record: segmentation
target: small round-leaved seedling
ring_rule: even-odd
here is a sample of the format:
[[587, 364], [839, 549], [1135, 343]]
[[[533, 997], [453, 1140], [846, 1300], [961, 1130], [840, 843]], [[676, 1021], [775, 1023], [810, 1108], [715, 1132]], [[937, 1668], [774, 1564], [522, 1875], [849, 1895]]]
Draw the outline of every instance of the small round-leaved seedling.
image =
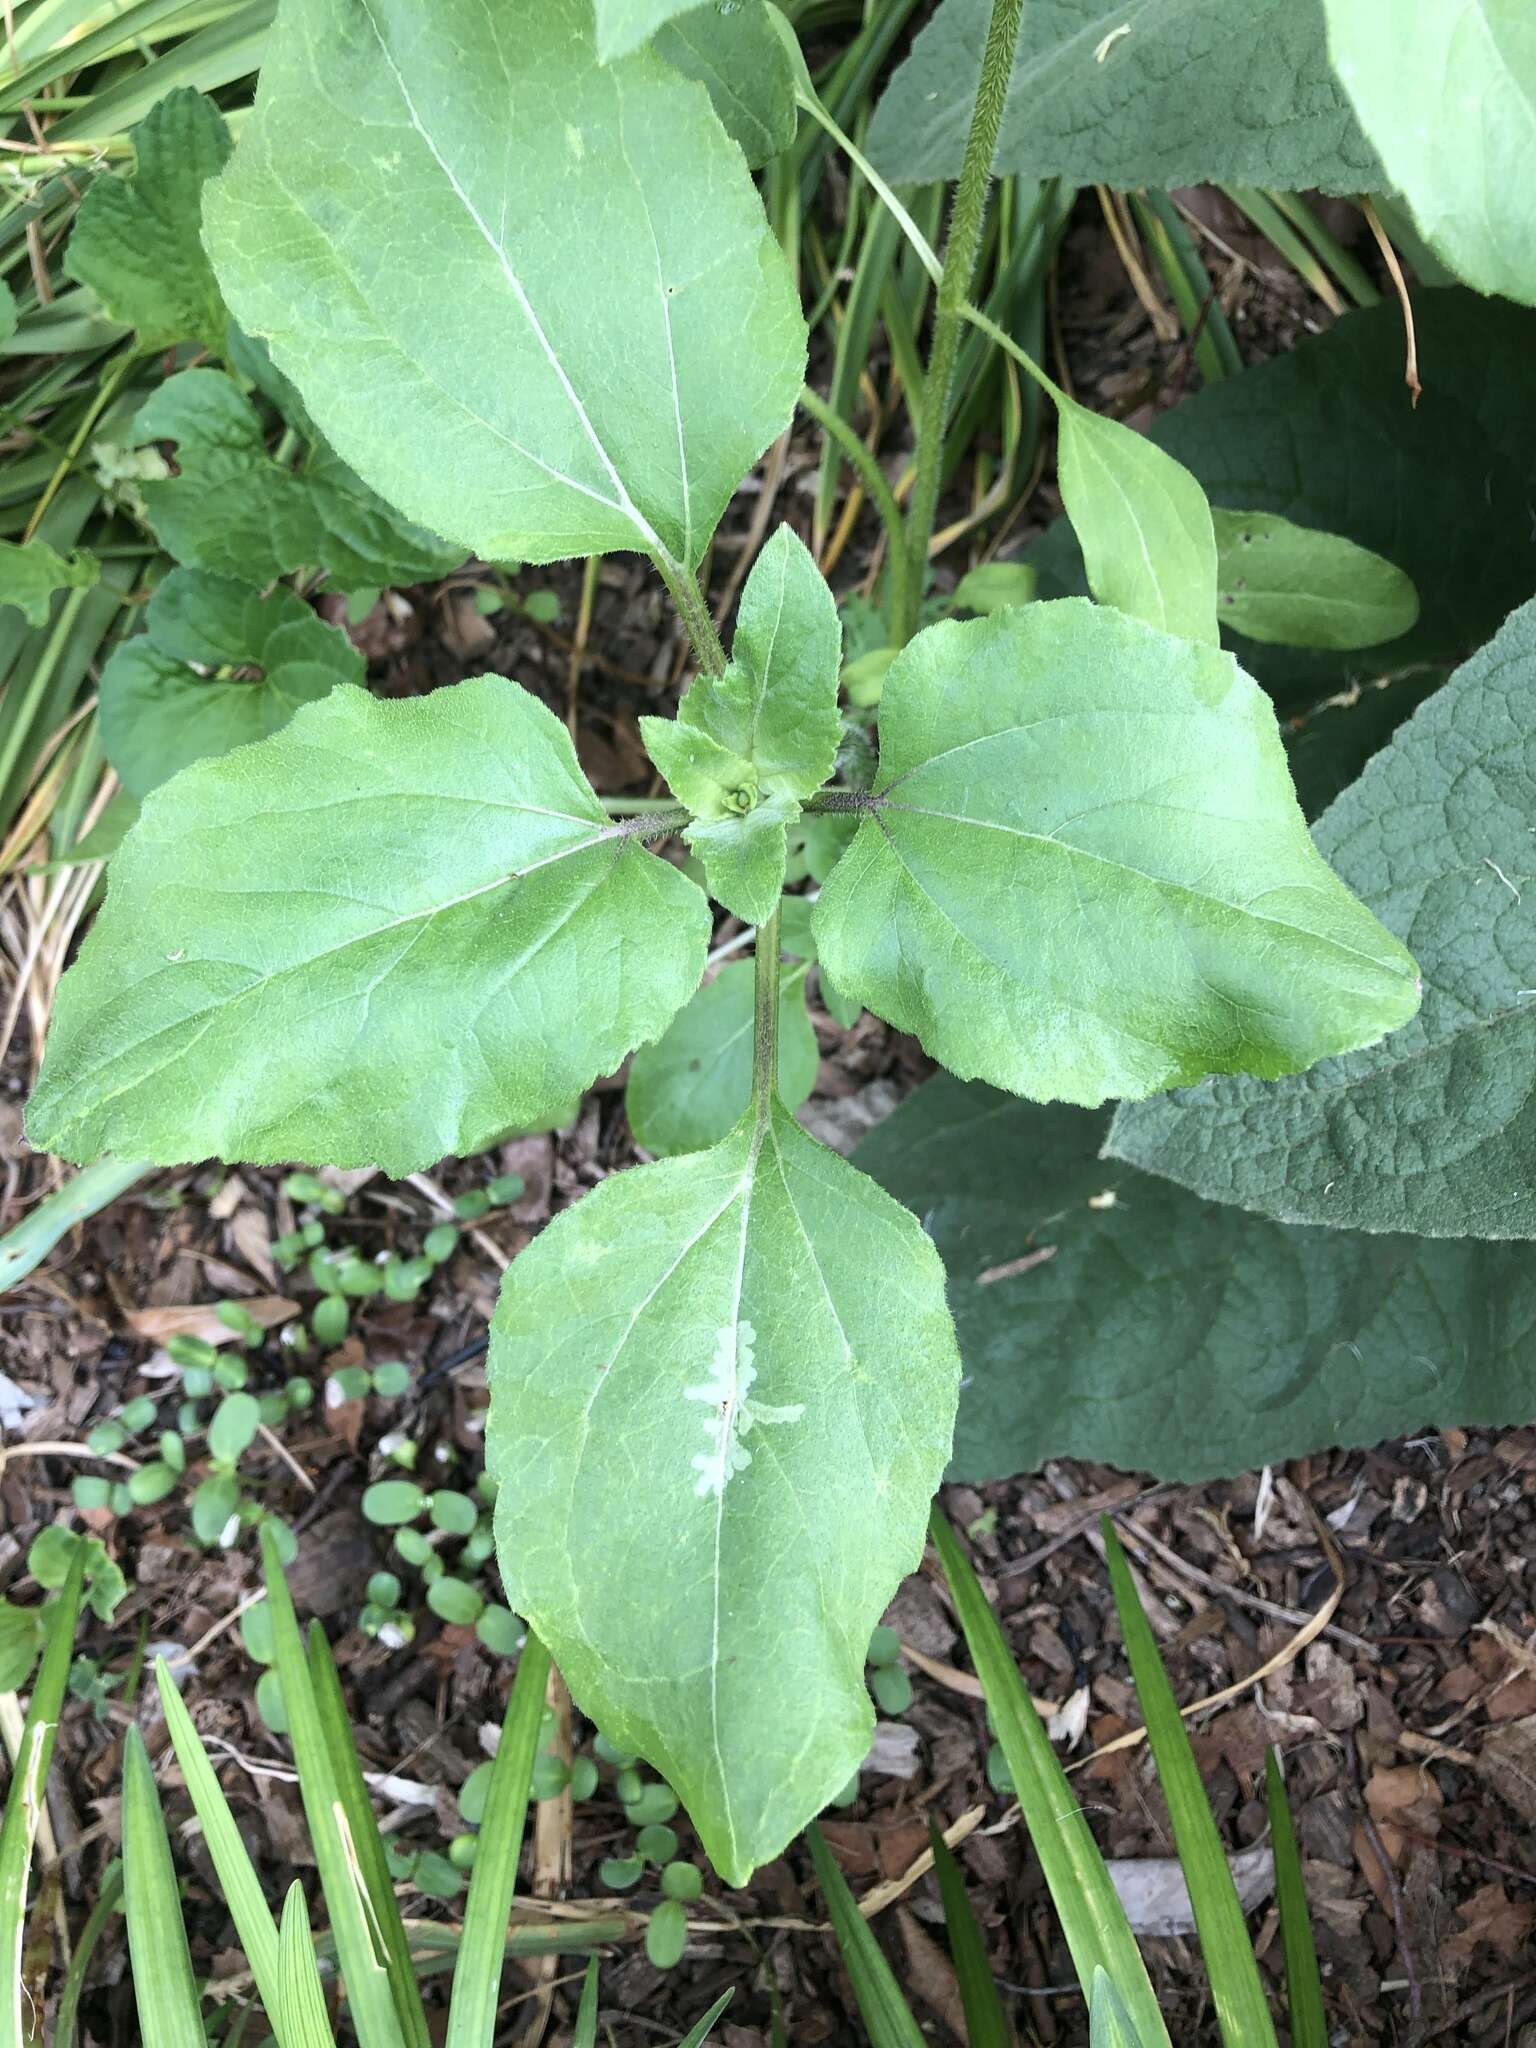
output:
[[658, 1970], [670, 1970], [681, 1960], [687, 1945], [687, 1922], [684, 1907], [676, 1898], [666, 1898], [653, 1912], [647, 1925], [645, 1942], [647, 1957]]
[[521, 1623], [509, 1609], [497, 1603], [487, 1603], [475, 1622], [476, 1633], [483, 1646], [495, 1655], [504, 1656], [516, 1655], [525, 1638], [525, 1631]]
[[472, 1627], [482, 1611], [485, 1603], [482, 1594], [463, 1580], [445, 1573], [427, 1586], [427, 1604], [439, 1618], [453, 1625]]
[[703, 1883], [702, 1874], [693, 1863], [685, 1861], [672, 1861], [661, 1872], [660, 1885], [665, 1896], [686, 1903], [695, 1901], [702, 1895]]
[[[427, 1508], [427, 1495], [411, 1480], [382, 1480], [370, 1485], [363, 1494], [361, 1504], [364, 1517], [379, 1527], [397, 1527], [415, 1521]], [[404, 1548], [397, 1539], [402, 1555], [406, 1555]]]
[[599, 1865], [599, 1877], [601, 1882], [612, 1890], [621, 1891], [633, 1888], [645, 1874], [645, 1864], [642, 1858], [634, 1856], [626, 1858], [607, 1858]]
[[641, 1828], [636, 1836], [635, 1851], [649, 1863], [659, 1866], [667, 1865], [675, 1858], [679, 1844], [677, 1834], [672, 1827], [659, 1823], [653, 1823]]

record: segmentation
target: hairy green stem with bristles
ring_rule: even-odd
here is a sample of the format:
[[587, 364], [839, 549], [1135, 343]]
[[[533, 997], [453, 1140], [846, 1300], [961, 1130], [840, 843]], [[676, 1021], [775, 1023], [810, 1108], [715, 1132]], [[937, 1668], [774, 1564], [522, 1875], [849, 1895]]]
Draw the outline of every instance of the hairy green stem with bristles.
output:
[[991, 167], [1011, 74], [1023, 0], [994, 0], [968, 140], [954, 203], [937, 295], [930, 355], [917, 431], [916, 473], [908, 517], [908, 576], [905, 607], [894, 616], [896, 645], [904, 645], [916, 631], [942, 475], [944, 442], [958, 357], [963, 308], [967, 302], [981, 239]]

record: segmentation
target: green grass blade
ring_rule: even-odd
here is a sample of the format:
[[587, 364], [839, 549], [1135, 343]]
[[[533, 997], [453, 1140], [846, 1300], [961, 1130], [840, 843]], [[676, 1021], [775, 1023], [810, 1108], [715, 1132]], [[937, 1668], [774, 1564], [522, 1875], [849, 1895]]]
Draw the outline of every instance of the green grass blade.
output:
[[524, 1832], [534, 1758], [538, 1743], [550, 1666], [549, 1654], [530, 1630], [523, 1645], [497, 1748], [465, 1909], [461, 1940], [453, 1979], [446, 2048], [491, 2048], [501, 1985], [504, 1942]]
[[261, 1540], [277, 1670], [288, 1720], [304, 1808], [354, 2024], [362, 2048], [405, 2048], [387, 1970], [388, 1954], [381, 1927], [373, 1920], [366, 1883], [336, 1782], [295, 1614], [271, 1529], [263, 1527]]
[[805, 1835], [838, 1944], [872, 2048], [926, 2048], [925, 2039], [878, 1944], [817, 1826], [811, 1825]]
[[278, 1933], [243, 1838], [185, 1704], [163, 1659], [156, 1659], [156, 1679], [170, 1739], [180, 1767], [263, 2006], [271, 2018], [279, 2011], [280, 1979]]
[[1090, 1997], [1096, 1968], [1117, 1985], [1148, 2048], [1171, 2048], [1168, 2033], [1123, 1908], [1091, 1832], [969, 1562], [947, 1521], [935, 1508], [930, 1529], [998, 1738], [1084, 1993]]
[[1275, 2048], [1276, 2039], [1238, 1895], [1181, 1716], [1112, 1523], [1105, 1517], [1103, 1528], [1111, 1583], [1150, 1746], [1169, 1811], [1178, 1856], [1185, 1875], [1223, 2041], [1231, 2048]]
[[572, 2048], [596, 2048], [596, 2033], [598, 2013], [599, 1978], [599, 1958], [594, 1954], [589, 1962], [585, 1976], [572, 2041]]
[[328, 2020], [302, 1887], [295, 1881], [290, 1885], [283, 1907], [280, 1936], [280, 1984], [277, 2027], [280, 2048], [335, 2048], [334, 2037]]
[[1102, 1967], [1096, 1967], [1090, 1992], [1090, 2025], [1089, 2048], [1142, 2048], [1141, 2040], [1124, 2002], [1114, 1984]]
[[122, 1827], [125, 1908], [129, 1951], [143, 2048], [205, 2048], [205, 2034], [181, 1910], [177, 1881], [152, 1766], [137, 1726], [130, 1726], [124, 1741]]
[[56, 2015], [53, 2048], [76, 2048], [79, 2007], [89, 1966], [108, 1923], [121, 1909], [123, 1887], [121, 1861], [114, 1860], [103, 1875], [97, 1895], [75, 1947], [60, 1994]]
[[1292, 2048], [1327, 2048], [1329, 2038], [1318, 1966], [1299, 1855], [1291, 1815], [1275, 1749], [1271, 1745], [1266, 1751], [1266, 1793], [1271, 1828], [1277, 1895], [1288, 1990], [1288, 2017]]
[[1012, 2048], [1012, 2036], [988, 1960], [983, 1935], [954, 1856], [930, 1814], [929, 1841], [941, 1897], [952, 1960], [964, 2010], [969, 2048]]
[[32, 2035], [22, 2007], [22, 1959], [30, 1868], [71, 1660], [82, 1592], [86, 1553], [84, 1543], [78, 1544], [65, 1582], [56, 1599], [47, 1605], [48, 1633], [15, 1760], [0, 1833], [0, 1986], [0, 2048], [25, 2048]]
[[733, 1989], [727, 1989], [695, 2024], [678, 2044], [678, 2048], [702, 2048], [716, 2021], [727, 2007], [733, 1994]]
[[429, 2036], [419, 1985], [375, 1813], [363, 1776], [346, 1704], [324, 1630], [312, 1623], [308, 1633], [308, 1672], [333, 1776], [368, 1897], [371, 1921], [382, 1934], [392, 1998], [406, 2048], [429, 2048]]

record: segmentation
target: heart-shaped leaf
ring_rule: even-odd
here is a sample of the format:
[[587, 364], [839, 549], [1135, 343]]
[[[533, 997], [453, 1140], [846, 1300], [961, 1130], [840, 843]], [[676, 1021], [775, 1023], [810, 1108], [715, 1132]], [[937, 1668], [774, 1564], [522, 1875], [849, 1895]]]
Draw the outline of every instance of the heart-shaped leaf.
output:
[[1137, 1097], [1213, 1071], [1281, 1075], [1379, 1038], [1411, 1017], [1419, 999], [1413, 960], [1332, 874], [1309, 841], [1268, 699], [1227, 654], [1157, 632], [1108, 609], [1069, 599], [927, 628], [888, 671], [880, 716], [881, 757], [869, 814], [823, 890], [815, 918], [820, 957], [838, 989], [920, 1040], [950, 1070], [1035, 1097], [1096, 1105], [1111, 1095]]
[[[740, 478], [787, 423], [803, 380], [806, 334], [792, 280], [740, 153], [723, 132], [704, 91], [647, 48], [600, 66], [591, 0], [545, 0], [512, 16], [479, 0], [287, 0], [269, 45], [256, 104], [228, 170], [206, 195], [205, 236], [229, 304], [246, 331], [263, 336], [331, 444], [391, 504], [488, 558], [538, 561], [631, 548], [691, 573]], [[651, 8], [615, 45], [630, 49], [673, 10]]]
[[109, 1152], [167, 1162], [205, 1157], [377, 1164], [398, 1177], [450, 1153], [477, 1152], [511, 1127], [538, 1125], [663, 1027], [699, 980], [710, 928], [707, 901], [694, 884], [607, 817], [581, 772], [564, 725], [514, 682], [488, 675], [421, 699], [382, 702], [343, 684], [260, 744], [192, 765], [152, 794], [113, 862], [106, 905], [61, 989], [28, 1127], [35, 1145], [81, 1160]]
[[1220, 1080], [1119, 1113], [1109, 1140], [1115, 1156], [1226, 1201], [1290, 1222], [1487, 1238], [1536, 1237], [1536, 1103], [1530, 1090], [1536, 1038], [1536, 601], [1514, 612], [1498, 635], [1420, 709], [1317, 823], [1317, 847], [1391, 928], [1411, 944], [1424, 969], [1425, 1001], [1417, 1020], [1390, 1040], [1270, 1088]]
[[488, 1465], [498, 1479], [497, 1544], [507, 1596], [551, 1650], [582, 1709], [614, 1743], [647, 1757], [679, 1792], [722, 1879], [739, 1885], [821, 1809], [864, 1759], [874, 1724], [862, 1670], [872, 1629], [900, 1580], [920, 1559], [929, 1499], [948, 1455], [959, 1371], [938, 1258], [914, 1218], [775, 1106], [710, 1150], [613, 1176], [556, 1220], [509, 1268], [493, 1324]]

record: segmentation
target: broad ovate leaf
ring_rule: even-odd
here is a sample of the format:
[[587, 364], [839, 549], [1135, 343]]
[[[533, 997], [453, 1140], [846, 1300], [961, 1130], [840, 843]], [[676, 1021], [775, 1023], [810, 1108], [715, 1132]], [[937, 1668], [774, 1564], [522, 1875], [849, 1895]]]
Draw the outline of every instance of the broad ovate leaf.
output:
[[665, 24], [695, 9], [698, 0], [590, 0], [596, 20], [596, 47], [599, 60], [606, 65], [635, 52]]
[[[753, 1066], [754, 964], [740, 961], [727, 964], [682, 1007], [657, 1042], [640, 1048], [631, 1063], [625, 1098], [627, 1115], [637, 1141], [651, 1153], [665, 1155], [699, 1150], [725, 1139], [745, 1112], [750, 1098]], [[805, 1001], [806, 964], [785, 967], [781, 976], [777, 1059], [779, 1095], [791, 1112], [809, 1097], [818, 1075], [819, 1053]]]
[[1217, 553], [1210, 506], [1199, 483], [1186, 469], [1145, 437], [1072, 401], [1058, 396], [1058, 478], [1064, 506], [1082, 549], [1090, 588], [1099, 601], [1173, 634], [1213, 645], [1217, 644]]
[[673, 69], [703, 85], [723, 126], [754, 168], [765, 164], [794, 142], [797, 126], [795, 80], [788, 52], [772, 22], [764, 0], [705, 0], [665, 24], [656, 34], [654, 47]]
[[1475, 288], [1536, 305], [1536, 15], [1524, 0], [1325, 0], [1330, 50], [1337, 74], [1385, 168], [1385, 182], [1401, 191], [1433, 252]]
[[200, 236], [202, 186], [222, 169], [231, 151], [228, 130], [217, 107], [199, 92], [184, 86], [167, 93], [132, 131], [135, 165], [132, 178], [100, 174], [84, 193], [64, 255], [65, 270], [93, 291], [110, 317], [136, 329], [140, 347], [155, 351], [192, 338], [221, 349], [227, 322], [222, 300]]
[[206, 237], [225, 295], [244, 329], [261, 336], [338, 453], [405, 514], [490, 558], [538, 561], [631, 548], [691, 572], [740, 478], [788, 422], [804, 375], [805, 330], [792, 280], [739, 152], [722, 130], [704, 90], [647, 49], [600, 65], [591, 0], [547, 0], [513, 13], [478, 0], [285, 0], [263, 68], [255, 112], [205, 206]]
[[683, 697], [675, 722], [647, 716], [639, 721], [647, 749], [677, 796], [695, 815], [686, 835], [704, 863], [711, 889], [727, 909], [754, 924], [769, 916], [784, 886], [788, 829], [798, 818], [800, 800], [819, 790], [834, 770], [842, 728], [837, 702], [841, 633], [835, 601], [803, 542], [782, 525], [762, 550], [743, 588], [729, 667], [721, 677], [701, 675]]
[[1418, 618], [1418, 600], [1411, 579], [1392, 563], [1340, 535], [1308, 529], [1275, 514], [1214, 509], [1221, 622], [1255, 640], [1319, 648], [1349, 650], [1374, 646], [1410, 631]]
[[[1128, 188], [1218, 182], [1351, 194], [1381, 188], [1384, 174], [1329, 63], [1323, 0], [1246, 0], [1239, 11], [1227, 0], [1129, 0], [1110, 10], [1100, 0], [1028, 0], [995, 157], [996, 172]], [[943, 0], [875, 110], [868, 146], [877, 169], [896, 182], [957, 178], [976, 96], [990, 8], [988, 0]]]
[[267, 454], [261, 417], [232, 378], [214, 370], [187, 370], [166, 381], [140, 409], [133, 423], [134, 440], [173, 443], [178, 474], [141, 484], [144, 503], [157, 537], [178, 562], [259, 587], [301, 568], [324, 568], [342, 590], [399, 585], [443, 574], [462, 560], [464, 550], [401, 518], [323, 445], [313, 446], [301, 467], [287, 468]]
[[854, 1161], [921, 1217], [945, 1262], [965, 1374], [950, 1475], [976, 1482], [1037, 1470], [1053, 1457], [1086, 1458], [1189, 1483], [1338, 1446], [1367, 1445], [1433, 1428], [1514, 1425], [1536, 1413], [1536, 1274], [1525, 1248], [1284, 1225], [1206, 1200], [1101, 1155], [1105, 1116], [1031, 1103], [941, 1074], [916, 1091], [859, 1145]]
[[929, 627], [906, 648], [887, 676], [880, 717], [881, 760], [868, 815], [822, 892], [815, 918], [820, 958], [839, 990], [908, 1032], [949, 1069], [1036, 1098], [1095, 1106], [1111, 1096], [1138, 1097], [1213, 1072], [1289, 1073], [1379, 1038], [1412, 1017], [1419, 997], [1410, 955], [1333, 875], [1308, 838], [1269, 701], [1229, 656], [1076, 599]]
[[82, 549], [64, 556], [44, 541], [35, 539], [23, 544], [0, 540], [0, 606], [16, 606], [31, 626], [40, 627], [47, 623], [55, 594], [61, 589], [89, 589], [99, 581], [100, 568], [96, 556]]
[[536, 1126], [662, 1029], [699, 980], [711, 925], [706, 900], [694, 884], [607, 817], [584, 778], [563, 725], [515, 682], [487, 675], [421, 699], [382, 702], [347, 684], [302, 709], [273, 738], [191, 766], [153, 793], [113, 862], [106, 904], [60, 991], [28, 1127], [35, 1145], [80, 1160], [108, 1151], [167, 1163], [205, 1157], [377, 1164], [398, 1177], [450, 1153], [477, 1152], [510, 1128]]
[[1536, 1237], [1536, 1101], [1530, 1088], [1536, 1045], [1536, 601], [1514, 612], [1497, 636], [1416, 712], [1317, 823], [1318, 850], [1417, 956], [1424, 976], [1424, 1005], [1414, 1022], [1391, 1039], [1271, 1088], [1219, 1080], [1119, 1113], [1109, 1141], [1114, 1155], [1202, 1192], [1285, 1221], [1439, 1236]]
[[938, 1257], [914, 1218], [859, 1172], [812, 1141], [779, 1104], [710, 1150], [615, 1175], [561, 1216], [509, 1268], [492, 1328], [487, 1464], [499, 1482], [496, 1542], [508, 1598], [550, 1648], [583, 1712], [616, 1744], [645, 1756], [679, 1792], [722, 1879], [740, 1885], [818, 1812], [865, 1758], [874, 1724], [862, 1669], [872, 1629], [900, 1580], [921, 1558], [928, 1503], [948, 1455], [960, 1371]]
[[161, 582], [145, 610], [145, 630], [117, 647], [103, 670], [98, 694], [103, 748], [126, 791], [139, 798], [192, 761], [226, 752], [279, 730], [301, 705], [321, 698], [339, 682], [363, 683], [365, 662], [340, 629], [327, 625], [293, 591], [280, 586], [264, 596], [247, 585], [197, 570], [175, 569]]

